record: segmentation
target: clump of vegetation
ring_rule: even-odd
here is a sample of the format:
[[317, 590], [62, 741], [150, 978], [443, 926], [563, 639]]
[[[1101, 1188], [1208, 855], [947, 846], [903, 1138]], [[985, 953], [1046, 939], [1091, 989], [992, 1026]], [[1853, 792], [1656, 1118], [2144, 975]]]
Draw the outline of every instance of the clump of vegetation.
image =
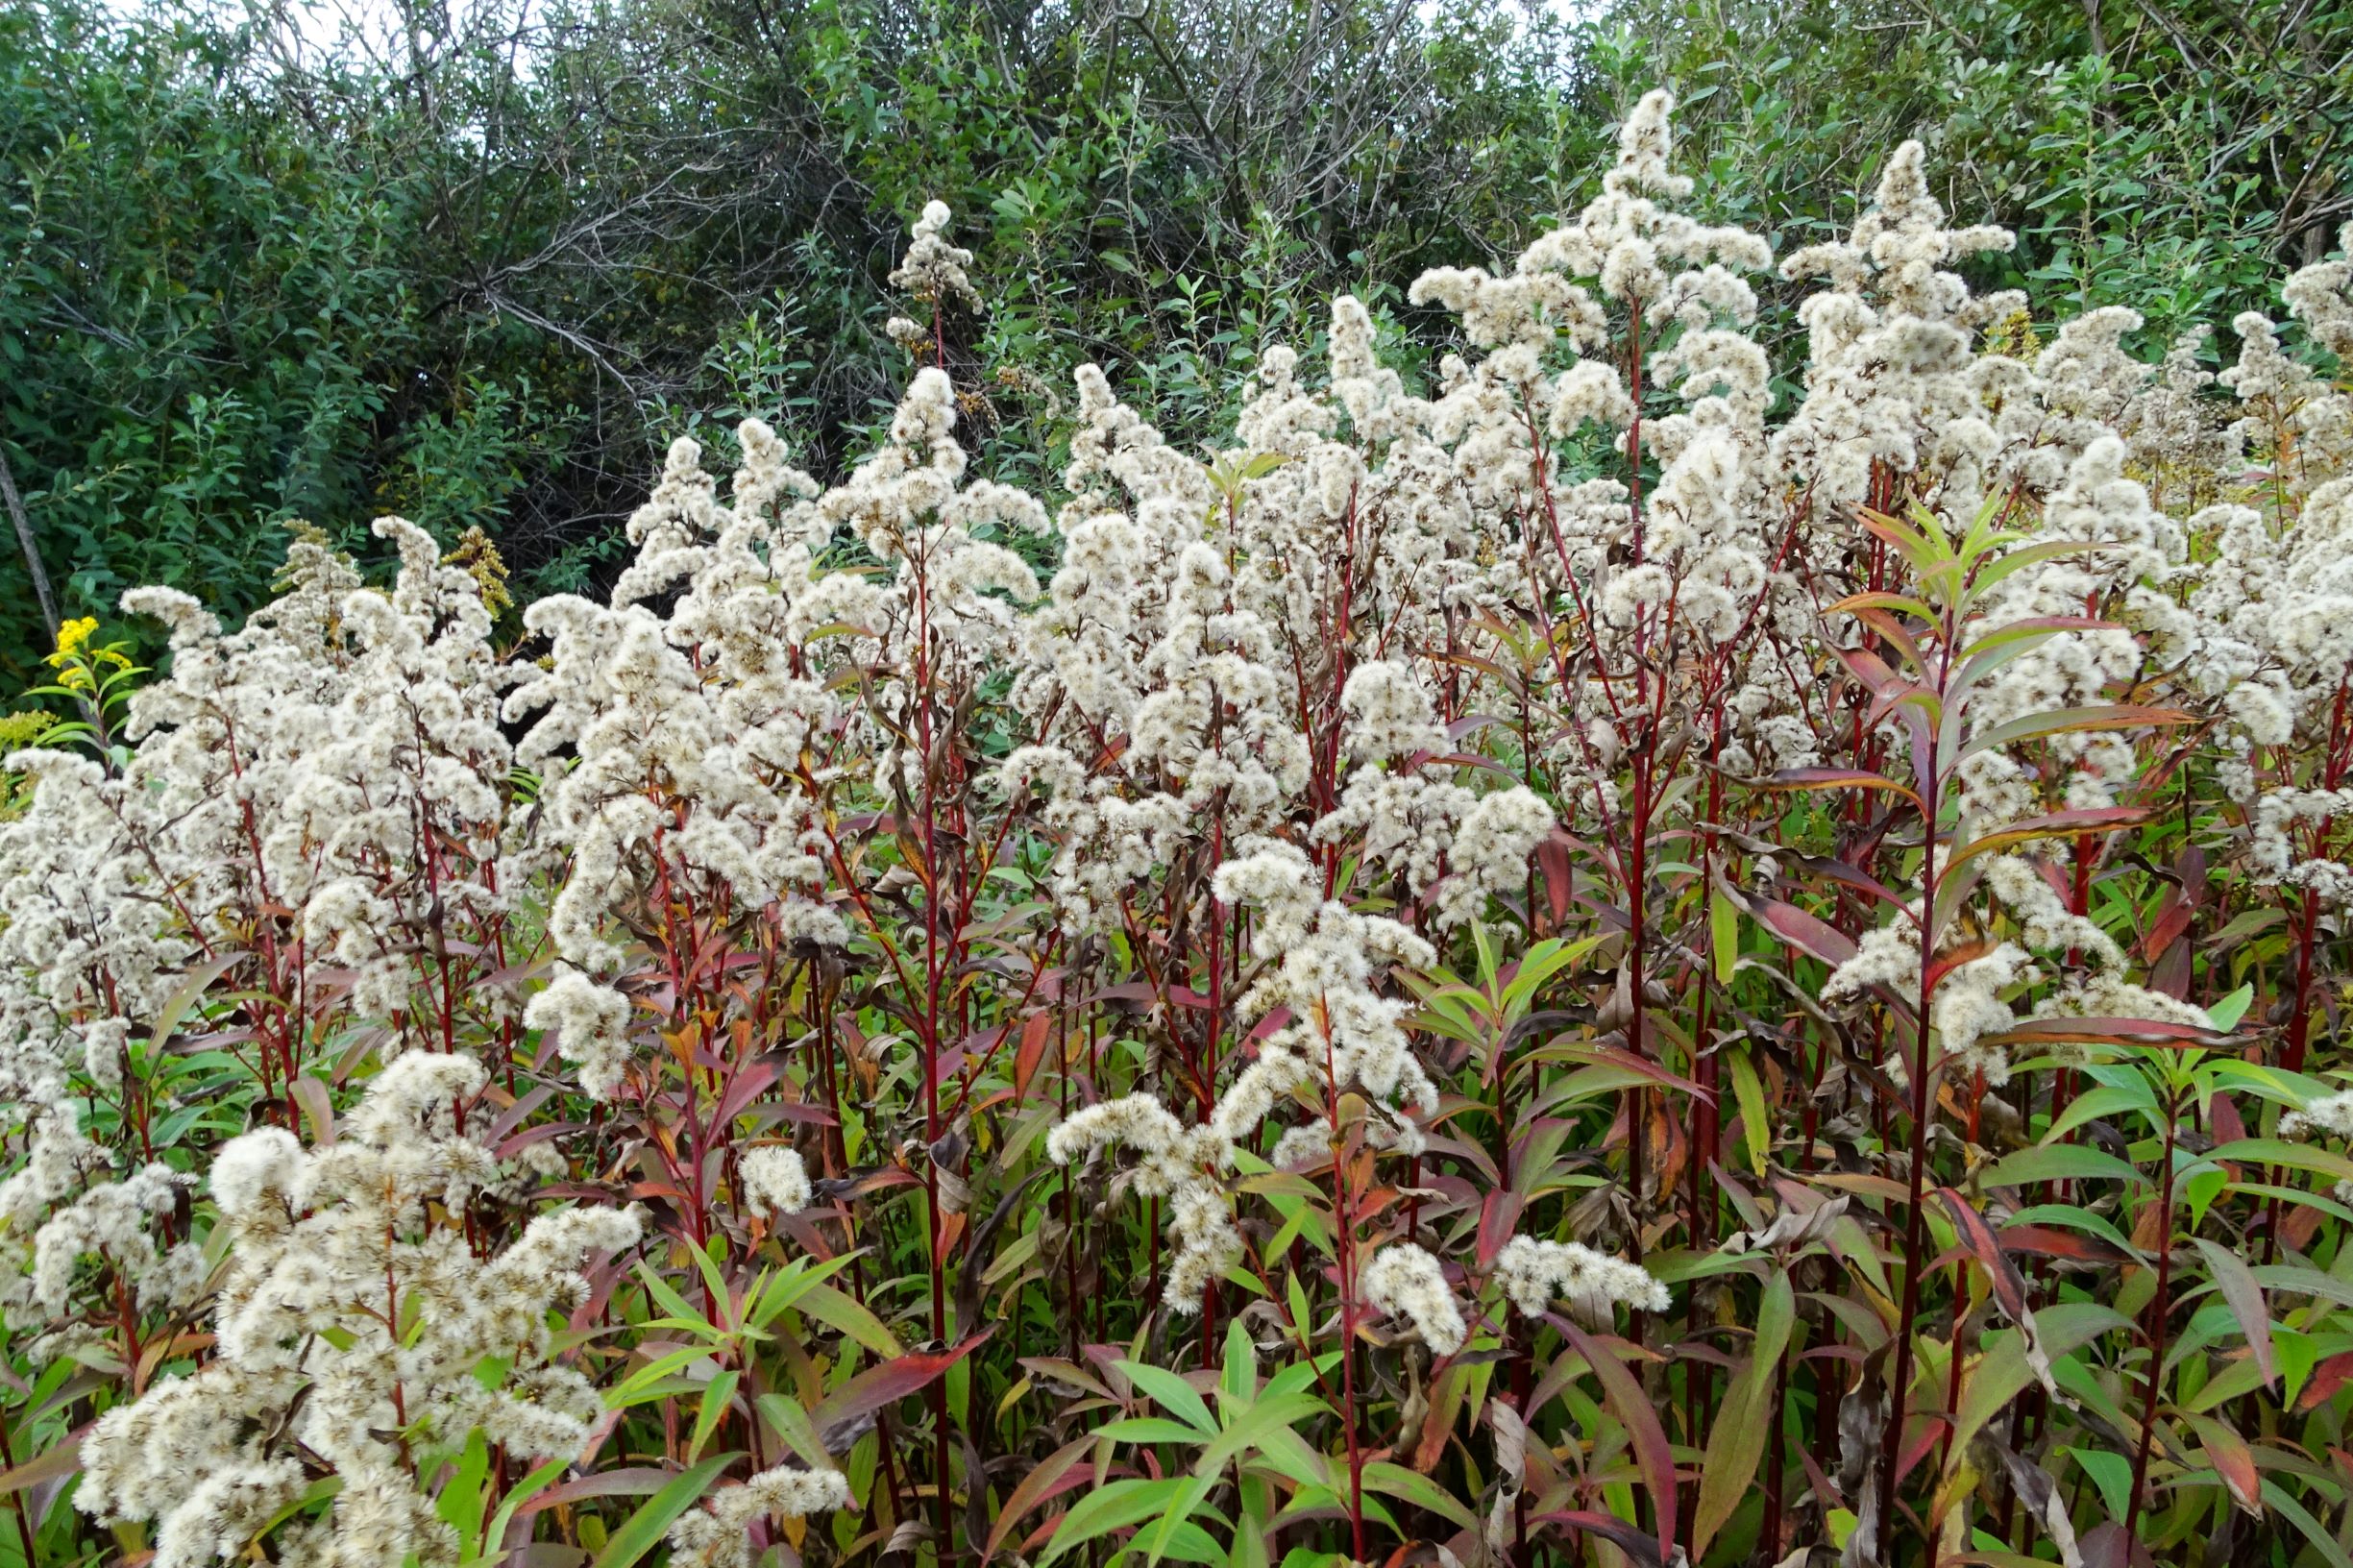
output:
[[[2344, 984], [2353, 723], [2353, 260], [2316, 258], [2233, 327], [2232, 367], [2125, 353], [2142, 318], [1970, 283], [2017, 235], [1948, 217], [1921, 143], [1898, 146], [1841, 233], [1788, 251], [1706, 214], [1655, 92], [1628, 114], [1598, 194], [1502, 267], [1436, 267], [1406, 298], [1446, 323], [1408, 378], [1362, 299], [1336, 298], [1312, 344], [1256, 342], [1224, 436], [1197, 456], [1092, 364], [1074, 376], [1056, 486], [964, 444], [993, 380], [966, 355], [989, 275], [934, 206], [894, 273], [913, 375], [875, 441], [830, 484], [797, 468], [771, 423], [743, 420], [726, 493], [680, 437], [609, 588], [507, 600], [498, 552], [387, 517], [388, 586], [312, 531], [239, 630], [170, 587], [123, 597], [169, 645], [155, 679], [78, 625], [58, 658], [93, 714], [12, 757], [27, 796], [0, 834], [4, 1483], [23, 1561], [581, 1562], [1854, 1563], [2343, 1560], [2353, 1111], [2332, 1028]], [[1803, 344], [1774, 333], [1762, 286], [1795, 290]]]

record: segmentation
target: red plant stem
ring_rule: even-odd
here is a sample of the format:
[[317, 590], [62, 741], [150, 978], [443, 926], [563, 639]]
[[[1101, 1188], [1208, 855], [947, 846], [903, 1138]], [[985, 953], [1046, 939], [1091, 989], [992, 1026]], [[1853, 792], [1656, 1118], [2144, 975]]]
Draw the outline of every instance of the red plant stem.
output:
[[[2317, 901], [2316, 892], [2308, 886], [2301, 901], [2294, 1009], [2289, 1022], [2284, 1066], [2290, 1071], [2301, 1071], [2309, 1040], [2313, 957], [2316, 934]], [[2324, 753], [2320, 787], [2333, 793], [2343, 786], [2349, 761], [2353, 761], [2347, 743], [2353, 714], [2348, 705], [2353, 699], [2353, 678], [2341, 675], [2331, 711], [2330, 730]], [[2313, 831], [2312, 857], [2325, 858], [2334, 819], [2324, 817]]]
[[1641, 302], [1637, 299], [1629, 304], [1629, 396], [1631, 411], [1627, 443], [1629, 469], [1630, 518], [1633, 563], [1639, 566], [1644, 560], [1645, 533], [1641, 509], [1642, 483], [1641, 478], [1642, 324]]
[[[26, 1568], [36, 1568], [37, 1556], [26, 1491], [21, 1488], [11, 1493], [10, 1499], [22, 1547]], [[0, 1419], [0, 1470], [12, 1471], [17, 1464], [9, 1437], [11, 1422]]]
[[2292, 1010], [2289, 1018], [2282, 1066], [2290, 1072], [2301, 1072], [2309, 1042], [2314, 957], [2316, 935], [2317, 894], [2308, 887], [2303, 894], [2298, 913], [2296, 963]]
[[[1923, 768], [1922, 918], [1919, 922], [1920, 981], [1915, 1049], [1909, 1067], [1912, 1121], [1909, 1143], [1908, 1200], [1904, 1233], [1905, 1275], [1890, 1390], [1891, 1409], [1883, 1439], [1878, 1494], [1880, 1541], [1888, 1540], [1894, 1526], [1898, 1475], [1907, 1412], [1914, 1330], [1918, 1315], [1923, 1256], [1923, 1199], [1927, 1155], [1927, 1133], [1933, 1101], [1929, 1090], [1929, 1036], [1935, 974], [1938, 815], [1942, 787], [1937, 766], [1938, 724], [1930, 723], [1928, 754]], [[1943, 697], [1955, 628], [1946, 615], [1936, 691]], [[1928, 1543], [1931, 1565], [1935, 1543]]]
[[[1630, 841], [1625, 847], [1630, 925], [1627, 961], [1630, 997], [1627, 1048], [1638, 1057], [1647, 1057], [1646, 1039], [1645, 910], [1644, 886], [1647, 879], [1646, 844], [1650, 828], [1650, 773], [1647, 751], [1635, 758]], [[1630, 1201], [1639, 1212], [1645, 1173], [1649, 1122], [1647, 1092], [1637, 1086], [1629, 1102], [1628, 1185]], [[1638, 1307], [1629, 1311], [1629, 1336], [1636, 1346], [1644, 1342], [1644, 1314]], [[1639, 1219], [1630, 1228], [1629, 1253], [1639, 1263], [1644, 1250]]]
[[[1208, 969], [1208, 1014], [1204, 1028], [1204, 1049], [1199, 1074], [1199, 1093], [1202, 1117], [1206, 1120], [1213, 1110], [1223, 1008], [1223, 933], [1226, 908], [1211, 894], [1207, 960]], [[1216, 1327], [1219, 1300], [1217, 1282], [1213, 1278], [1204, 1291], [1200, 1343], [1201, 1365], [1206, 1369], [1216, 1365]], [[1213, 871], [1224, 860], [1223, 810], [1224, 791], [1220, 791], [1213, 821], [1210, 865]]]
[[2161, 1164], [2160, 1217], [2155, 1295], [2147, 1311], [2149, 1355], [2139, 1437], [2134, 1463], [2124, 1530], [2128, 1543], [2137, 1540], [2137, 1527], [2153, 1436], [2154, 1418], [2162, 1382], [2169, 1312], [2171, 1253], [2170, 1203], [2173, 1187], [2174, 1151], [2178, 1119], [2177, 1107], [2169, 1093]]
[[1956, 1290], [1952, 1306], [1946, 1410], [1947, 1414], [1940, 1442], [1938, 1468], [1940, 1475], [1949, 1467], [1955, 1426], [1950, 1413], [1958, 1410], [1960, 1405], [1963, 1359], [1962, 1337], [1967, 1315], [1965, 1293]]
[[1329, 1017], [1318, 1019], [1326, 1047], [1327, 1115], [1331, 1128], [1339, 1300], [1339, 1321], [1343, 1399], [1342, 1415], [1350, 1471], [1350, 1516], [1353, 1558], [1360, 1563], [1366, 1558], [1362, 1506], [1362, 1455], [1358, 1430], [1354, 1369], [1354, 1333], [1356, 1325], [1357, 1271], [1354, 1243], [1355, 1209], [1350, 1181], [1353, 1161], [1343, 1146], [1336, 1061]]
[[1790, 1361], [1785, 1356], [1777, 1369], [1775, 1390], [1769, 1409], [1770, 1428], [1765, 1463], [1764, 1516], [1759, 1537], [1766, 1556], [1777, 1561], [1781, 1556], [1786, 1412], [1788, 1404]]
[[[1525, 1432], [1532, 1421], [1533, 1332], [1523, 1324], [1516, 1334], [1509, 1331], [1509, 1308], [1504, 1311], [1508, 1337], [1514, 1341], [1513, 1373], [1514, 1405]], [[1523, 1450], [1523, 1468], [1519, 1485], [1514, 1498], [1514, 1568], [1532, 1568], [1532, 1556], [1528, 1539], [1529, 1502]]]
[[[2300, 900], [2296, 928], [2296, 962], [2294, 991], [2282, 1065], [2290, 1072], [2301, 1072], [2309, 1042], [2314, 956], [2316, 937], [2317, 898], [2316, 890], [2307, 886]], [[2323, 768], [2322, 788], [2334, 791], [2341, 785], [2345, 772], [2348, 681], [2341, 678], [2332, 709], [2331, 727]], [[2268, 1265], [2276, 1255], [2280, 1205], [2276, 1197], [2266, 1204], [2263, 1262]], [[2314, 858], [2323, 857], [2333, 822], [2324, 817], [2314, 831], [2312, 845]]]
[[[932, 772], [934, 686], [929, 665], [927, 564], [919, 553], [915, 560], [916, 653], [913, 687], [921, 774], [924, 914], [924, 992], [920, 1033], [925, 1114], [924, 1174], [932, 1340], [943, 1345], [946, 1340], [944, 1230], [940, 1205], [937, 1157], [931, 1151], [942, 1139], [940, 1091], [941, 917], [942, 880], [937, 851], [937, 808]], [[944, 1559], [952, 1553], [953, 1542], [949, 1491], [949, 1449], [944, 1380], [935, 1380], [928, 1390], [934, 1429], [935, 1507], [938, 1549]], [[944, 367], [944, 342], [940, 338], [940, 355]]]

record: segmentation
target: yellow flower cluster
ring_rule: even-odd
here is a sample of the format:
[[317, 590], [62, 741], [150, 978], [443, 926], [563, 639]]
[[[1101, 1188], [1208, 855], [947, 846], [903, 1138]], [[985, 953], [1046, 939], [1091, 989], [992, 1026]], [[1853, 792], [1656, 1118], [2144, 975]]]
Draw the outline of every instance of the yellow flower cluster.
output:
[[59, 683], [70, 691], [89, 691], [96, 683], [96, 670], [103, 665], [122, 670], [131, 668], [131, 659], [114, 645], [91, 649], [90, 640], [100, 625], [95, 617], [85, 617], [63, 623], [59, 629], [56, 649], [44, 661], [60, 673]]

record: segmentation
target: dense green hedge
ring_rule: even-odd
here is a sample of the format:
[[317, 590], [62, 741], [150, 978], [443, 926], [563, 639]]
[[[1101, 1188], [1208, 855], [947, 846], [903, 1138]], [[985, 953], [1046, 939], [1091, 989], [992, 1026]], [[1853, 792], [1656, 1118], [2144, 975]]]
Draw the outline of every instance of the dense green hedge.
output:
[[[429, 11], [391, 47], [306, 48], [301, 28], [232, 24], [181, 0], [126, 18], [82, 0], [0, 11], [1, 442], [66, 614], [102, 613], [130, 582], [184, 584], [233, 609], [257, 601], [292, 518], [346, 536], [391, 509], [447, 538], [483, 525], [533, 592], [580, 582], [616, 556], [620, 521], [667, 434], [761, 412], [820, 470], [859, 447], [904, 367], [870, 303], [913, 212], [941, 197], [999, 291], [973, 340], [952, 345], [990, 391], [971, 410], [1007, 478], [1051, 473], [1071, 368], [1099, 358], [1164, 413], [1209, 418], [1204, 386], [1322, 291], [1356, 288], [1393, 331], [1404, 282], [1428, 265], [1506, 255], [1574, 204], [1630, 94], [1659, 80], [1678, 86], [1722, 214], [1777, 233], [1783, 250], [1824, 233], [1878, 149], [1918, 133], [1956, 182], [1953, 206], [2017, 226], [2039, 298], [2129, 299], [2152, 313], [2145, 353], [2190, 319], [2223, 320], [2347, 215], [2353, 11], [2341, 2], [2154, 0], [2104, 18], [2098, 1], [1653, 0], [1524, 16], [1501, 0], [1262, 6], [1187, 0], [1078, 6], [947, 0], [627, 0], [588, 10]], [[0, 559], [0, 677], [23, 686], [46, 642], [20, 556]]]

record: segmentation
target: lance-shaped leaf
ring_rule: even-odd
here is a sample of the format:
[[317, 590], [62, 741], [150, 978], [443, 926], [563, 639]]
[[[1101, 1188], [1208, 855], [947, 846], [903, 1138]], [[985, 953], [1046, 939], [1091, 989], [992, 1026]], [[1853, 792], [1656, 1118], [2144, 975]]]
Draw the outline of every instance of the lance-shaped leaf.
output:
[[681, 1514], [702, 1498], [721, 1474], [743, 1455], [735, 1451], [711, 1458], [675, 1476], [608, 1536], [605, 1546], [595, 1560], [594, 1568], [628, 1568], [652, 1550]]
[[1947, 864], [1949, 871], [1977, 857], [2041, 839], [2111, 832], [2145, 821], [2151, 813], [2143, 807], [2111, 807], [2059, 812], [2028, 819], [1975, 838], [1953, 852]]
[[2117, 624], [2086, 617], [2040, 617], [2012, 622], [1973, 639], [1962, 650], [1958, 665], [1945, 686], [1949, 694], [1967, 692], [2003, 665], [2058, 635], [2069, 631], [2109, 629]]
[[820, 1402], [810, 1412], [810, 1420], [828, 1452], [839, 1453], [864, 1432], [874, 1413], [923, 1388], [989, 1338], [995, 1325], [989, 1325], [945, 1351], [911, 1351], [857, 1374]]
[[1859, 613], [1865, 609], [1892, 611], [1912, 616], [1924, 622], [1934, 623], [1937, 618], [1934, 611], [1925, 603], [1917, 598], [1881, 590], [1874, 590], [1848, 596], [1826, 607], [1826, 613]]
[[2029, 1311], [2024, 1281], [2003, 1246], [1998, 1233], [1962, 1194], [1949, 1187], [1940, 1188], [1937, 1195], [1954, 1222], [1960, 1240], [1987, 1272], [1998, 1307], [2013, 1323], [2025, 1323]]
[[2321, 1359], [2309, 1375], [2306, 1384], [2296, 1397], [2295, 1408], [2300, 1411], [2310, 1411], [2330, 1401], [2353, 1380], [2353, 1350]]
[[1856, 954], [1854, 942], [1816, 917], [1785, 901], [1744, 895], [1750, 915], [1785, 943], [1834, 967], [1845, 964]]
[[1063, 1516], [1039, 1561], [1042, 1566], [1085, 1543], [1129, 1526], [1156, 1519], [1181, 1519], [1198, 1507], [1205, 1484], [1200, 1479], [1188, 1475], [1158, 1480], [1121, 1479], [1086, 1495]]
[[1597, 1535], [1617, 1547], [1636, 1568], [1662, 1568], [1664, 1560], [1656, 1539], [1634, 1525], [1612, 1515], [1592, 1510], [1558, 1510], [1532, 1516], [1530, 1521], [1532, 1526], [1551, 1527], [1568, 1532]]
[[2185, 724], [2194, 722], [2192, 715], [2175, 710], [2129, 704], [2111, 705], [2056, 710], [2021, 717], [1974, 734], [1960, 747], [1956, 762], [1989, 749], [2053, 735]]
[[1827, 607], [1827, 613], [1845, 613], [1857, 618], [1902, 651], [1914, 672], [1926, 672], [1928, 664], [1910, 630], [1891, 611], [1912, 614], [1932, 625], [1937, 618], [1926, 606], [1901, 596], [1883, 593], [1868, 593], [1849, 597]]
[[1918, 526], [1875, 509], [1861, 506], [1856, 513], [1866, 530], [1894, 547], [1916, 575], [1925, 577], [1934, 575], [1940, 566], [1958, 564], [1958, 560], [1932, 515], [1923, 516]]
[[2221, 1478], [2235, 1504], [2249, 1514], [2260, 1518], [2264, 1511], [2261, 1493], [2261, 1480], [2255, 1456], [2245, 1440], [2233, 1428], [2214, 1414], [2184, 1411], [2184, 1419], [2197, 1435], [2206, 1458]]
[[[1064, 1488], [1060, 1484], [1077, 1462], [1098, 1440], [1098, 1433], [1087, 1433], [1066, 1443], [1046, 1459], [1027, 1472], [1005, 1501], [980, 1556], [984, 1564], [993, 1557], [1021, 1518]], [[1091, 1481], [1091, 1474], [1083, 1473], [1070, 1477], [1070, 1486]]]
[[1583, 1357], [1603, 1385], [1607, 1406], [1626, 1430], [1645, 1488], [1650, 1492], [1657, 1525], [1657, 1542], [1675, 1541], [1678, 1510], [1678, 1479], [1671, 1451], [1656, 1410], [1632, 1372], [1612, 1351], [1572, 1322], [1557, 1318], [1575, 1351]]
[[1759, 788], [1776, 791], [1821, 791], [1850, 789], [1883, 791], [1900, 795], [1917, 808], [1921, 805], [1920, 796], [1911, 787], [1881, 774], [1866, 771], [1820, 767], [1779, 770], [1757, 783]]
[[1777, 1270], [1765, 1292], [1750, 1356], [1728, 1391], [1708, 1441], [1695, 1504], [1690, 1553], [1703, 1558], [1708, 1545], [1730, 1517], [1752, 1482], [1771, 1430], [1783, 1416], [1775, 1400], [1777, 1379], [1795, 1319], [1794, 1294], [1786, 1269]]
[[2010, 1047], [2035, 1047], [2062, 1043], [2097, 1043], [2163, 1047], [2212, 1047], [2229, 1043], [2229, 1035], [2199, 1026], [2166, 1020], [2112, 1017], [2033, 1018], [1982, 1038], [1981, 1044]]
[[[1847, 860], [1801, 852], [1778, 844], [1714, 823], [1703, 824], [1717, 831], [1751, 853], [1773, 856], [1784, 873], [1795, 872], [1852, 889], [1899, 909], [1909, 908], [1906, 899]], [[1711, 871], [1710, 883], [1745, 904], [1743, 894], [1718, 868]]]
[[1980, 596], [2019, 570], [2041, 561], [2086, 553], [2102, 549], [2115, 548], [2121, 542], [2097, 541], [2082, 542], [2060, 540], [2021, 546], [2011, 549], [1977, 573], [1972, 586], [1973, 597]]
[[2219, 1243], [2201, 1237], [2194, 1242], [2208, 1264], [2215, 1286], [2237, 1318], [2247, 1340], [2249, 1352], [2268, 1386], [2277, 1381], [2277, 1365], [2267, 1303], [2262, 1287], [2245, 1261]]

